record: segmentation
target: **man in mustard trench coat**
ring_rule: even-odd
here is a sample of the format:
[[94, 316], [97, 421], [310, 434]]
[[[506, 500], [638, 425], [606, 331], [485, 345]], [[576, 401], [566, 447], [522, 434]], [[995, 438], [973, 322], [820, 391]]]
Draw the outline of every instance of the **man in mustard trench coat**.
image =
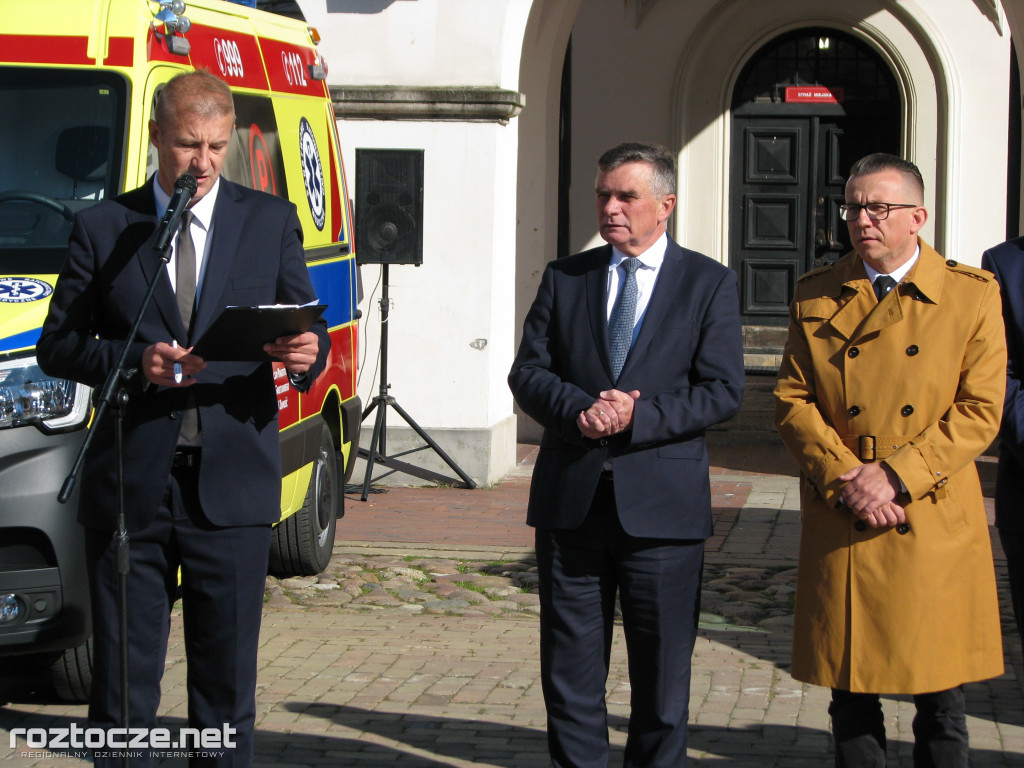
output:
[[885, 766], [885, 732], [878, 694], [913, 694], [916, 706], [914, 766], [968, 766], [968, 744], [962, 683], [994, 677], [1003, 672], [1000, 623], [988, 526], [974, 460], [996, 437], [1004, 396], [1006, 355], [998, 285], [990, 273], [944, 259], [916, 235], [927, 219], [921, 174], [913, 163], [878, 153], [862, 159], [852, 168], [840, 214], [847, 221], [854, 250], [831, 266], [808, 273], [799, 281], [791, 308], [789, 336], [775, 392], [777, 430], [801, 468], [802, 532], [795, 616], [792, 674], [795, 679], [832, 688], [831, 714], [837, 766]]

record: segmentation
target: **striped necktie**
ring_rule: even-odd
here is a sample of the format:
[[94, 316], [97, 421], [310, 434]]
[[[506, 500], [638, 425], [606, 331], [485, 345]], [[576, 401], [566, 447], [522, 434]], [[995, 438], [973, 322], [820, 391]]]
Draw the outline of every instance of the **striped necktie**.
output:
[[628, 257], [619, 264], [626, 273], [622, 288], [613, 307], [608, 325], [609, 353], [613, 376], [617, 381], [630, 350], [632, 343], [638, 292], [636, 273], [641, 264], [638, 258]]

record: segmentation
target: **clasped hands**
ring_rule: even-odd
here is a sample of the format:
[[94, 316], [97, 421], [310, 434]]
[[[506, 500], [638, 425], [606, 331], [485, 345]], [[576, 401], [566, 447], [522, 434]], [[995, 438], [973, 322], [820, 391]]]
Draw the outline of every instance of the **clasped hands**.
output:
[[841, 494], [842, 502], [860, 519], [872, 527], [894, 527], [907, 521], [904, 508], [893, 500], [901, 488], [900, 480], [896, 473], [883, 462], [860, 465], [846, 472], [838, 478], [847, 483]]
[[[191, 353], [192, 347], [180, 348], [171, 343], [158, 342], [144, 349], [142, 357], [142, 372], [146, 379], [154, 384], [169, 387], [184, 387], [194, 384], [194, 375], [206, 367], [206, 361], [201, 357]], [[308, 331], [301, 334], [285, 336], [263, 346], [263, 350], [272, 357], [283, 362], [288, 373], [298, 375], [306, 372], [316, 361], [319, 349], [319, 338], [314, 332]]]
[[588, 408], [580, 412], [577, 421], [577, 426], [584, 437], [596, 439], [617, 434], [630, 429], [633, 423], [634, 403], [640, 396], [639, 390], [624, 392], [612, 389], [600, 393], [598, 399]]

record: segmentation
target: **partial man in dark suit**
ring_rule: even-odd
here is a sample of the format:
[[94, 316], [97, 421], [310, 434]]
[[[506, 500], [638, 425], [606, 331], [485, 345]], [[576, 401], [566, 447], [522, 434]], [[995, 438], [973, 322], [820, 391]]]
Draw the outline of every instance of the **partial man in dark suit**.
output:
[[545, 428], [530, 492], [528, 523], [535, 527], [541, 602], [541, 674], [548, 716], [548, 739], [552, 765], [558, 768], [607, 766], [609, 752], [605, 696], [617, 590], [620, 597], [633, 695], [624, 766], [677, 768], [685, 763], [691, 656], [697, 631], [704, 541], [712, 532], [706, 429], [733, 416], [740, 406], [744, 384], [737, 276], [721, 264], [676, 244], [665, 232], [676, 201], [674, 157], [660, 146], [627, 142], [601, 155], [596, 183], [598, 227], [607, 245], [549, 263], [525, 322], [521, 345], [508, 379], [519, 406]]
[[1000, 285], [1008, 355], [1006, 393], [999, 436], [999, 453], [995, 497], [995, 521], [1007, 561], [1012, 603], [1019, 635], [1024, 639], [1024, 238], [1019, 237], [985, 251], [982, 258], [982, 267], [992, 272]]
[[[301, 231], [294, 205], [219, 178], [235, 124], [232, 94], [222, 81], [203, 71], [176, 76], [162, 91], [149, 132], [159, 157], [159, 171], [142, 187], [78, 213], [70, 240], [68, 259], [59, 278], [38, 345], [39, 363], [47, 373], [100, 387], [115, 360], [155, 271], [163, 271], [128, 361], [135, 368], [125, 420], [125, 495], [130, 554], [128, 581], [129, 725], [142, 728], [155, 726], [167, 641], [170, 609], [176, 597], [179, 565], [187, 659], [189, 727], [220, 730], [234, 747], [192, 754], [190, 765], [252, 765], [257, 650], [271, 526], [280, 516], [280, 463], [276, 397], [270, 362], [207, 362], [189, 351], [224, 306], [308, 302], [316, 298], [305, 266]], [[118, 505], [112, 418], [99, 425], [82, 473], [79, 521], [84, 526], [93, 603], [94, 678], [89, 712], [90, 726], [109, 729], [120, 725], [116, 565], [112, 540]], [[324, 367], [330, 344], [324, 323], [305, 333], [279, 339], [264, 350], [284, 363], [293, 386], [305, 390]], [[165, 268], [153, 246], [156, 223], [168, 205], [177, 178], [187, 172], [199, 182]], [[96, 765], [120, 763], [117, 751], [96, 756]], [[151, 764], [151, 752], [131, 764]]]

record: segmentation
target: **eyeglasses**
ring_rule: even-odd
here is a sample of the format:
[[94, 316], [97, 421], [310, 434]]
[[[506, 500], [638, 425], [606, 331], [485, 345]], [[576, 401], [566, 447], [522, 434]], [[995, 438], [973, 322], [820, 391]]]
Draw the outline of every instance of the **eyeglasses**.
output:
[[855, 221], [859, 216], [862, 210], [866, 211], [870, 219], [877, 221], [885, 220], [889, 215], [891, 209], [908, 208], [914, 208], [919, 207], [915, 204], [899, 204], [880, 202], [873, 202], [865, 204], [856, 204], [844, 203], [839, 206], [840, 217], [845, 221]]

